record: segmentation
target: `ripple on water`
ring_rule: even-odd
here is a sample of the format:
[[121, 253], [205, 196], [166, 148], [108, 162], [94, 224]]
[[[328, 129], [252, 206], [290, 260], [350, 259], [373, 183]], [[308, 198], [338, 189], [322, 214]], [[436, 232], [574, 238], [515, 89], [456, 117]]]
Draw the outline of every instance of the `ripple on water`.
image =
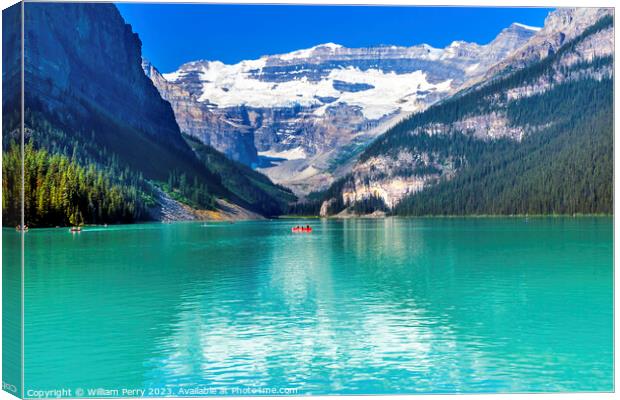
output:
[[417, 219], [314, 221], [311, 235], [292, 235], [289, 226], [308, 221], [271, 221], [231, 224], [152, 224], [102, 229], [74, 236], [57, 230], [33, 231], [27, 235], [26, 330], [26, 370], [32, 387], [97, 387], [104, 377], [111, 387], [153, 387], [201, 384], [224, 387], [297, 387], [301, 394], [434, 393], [532, 391], [604, 391], [613, 389], [612, 220], [580, 218], [562, 220], [532, 219], [526, 224], [517, 219]]

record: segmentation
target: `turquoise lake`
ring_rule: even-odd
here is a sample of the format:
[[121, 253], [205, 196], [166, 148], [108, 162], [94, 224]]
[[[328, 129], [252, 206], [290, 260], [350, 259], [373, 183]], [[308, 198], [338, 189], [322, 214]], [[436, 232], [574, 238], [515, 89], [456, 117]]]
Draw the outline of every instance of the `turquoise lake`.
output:
[[[602, 391], [613, 391], [613, 218], [469, 218], [310, 220], [289, 220], [218, 223], [208, 222], [92, 227], [73, 235], [66, 228], [34, 229], [25, 234], [25, 391], [65, 388], [88, 390], [147, 389], [144, 395], [259, 394], [256, 389], [272, 388], [278, 394], [350, 394]], [[311, 234], [292, 234], [289, 228], [302, 222], [315, 228]], [[4, 229], [5, 243], [18, 233]]]

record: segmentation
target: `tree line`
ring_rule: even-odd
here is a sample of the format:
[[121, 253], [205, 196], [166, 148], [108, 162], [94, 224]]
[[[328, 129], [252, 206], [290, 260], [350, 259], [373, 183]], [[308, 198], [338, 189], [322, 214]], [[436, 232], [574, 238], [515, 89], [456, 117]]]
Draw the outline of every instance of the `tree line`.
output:
[[[46, 149], [35, 149], [32, 143], [25, 144], [23, 156], [24, 170], [24, 206], [25, 224], [35, 227], [77, 225], [85, 223], [127, 223], [149, 218], [148, 209], [155, 203], [152, 194], [140, 189], [138, 185], [114, 183], [112, 179], [93, 165], [82, 166], [70, 158], [60, 154], [50, 154]], [[20, 146], [14, 141], [3, 155], [3, 224], [11, 226], [20, 224], [21, 206], [20, 202], [22, 157]]]

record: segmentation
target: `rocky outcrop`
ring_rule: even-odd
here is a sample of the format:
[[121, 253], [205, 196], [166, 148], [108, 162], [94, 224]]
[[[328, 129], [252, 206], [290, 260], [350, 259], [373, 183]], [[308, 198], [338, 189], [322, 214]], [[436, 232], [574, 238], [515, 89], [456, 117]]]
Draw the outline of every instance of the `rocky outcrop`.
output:
[[371, 197], [381, 198], [388, 207], [392, 208], [404, 197], [419, 191], [443, 178], [450, 179], [455, 173], [455, 159], [450, 156], [446, 157], [437, 153], [422, 152], [416, 153], [402, 150], [394, 157], [388, 155], [372, 157], [355, 165], [351, 177], [342, 190], [342, 200], [345, 205], [355, 203]]
[[410, 177], [392, 177], [369, 181], [365, 183], [356, 182], [355, 186], [342, 192], [342, 196], [344, 204], [353, 204], [372, 197], [376, 197], [381, 198], [388, 207], [393, 207], [404, 197], [422, 190], [428, 183], [427, 181], [431, 180], [429, 176], [419, 177], [414, 176]]
[[[443, 123], [432, 123], [415, 128], [411, 134], [416, 135], [423, 133], [430, 135], [447, 135], [456, 132], [463, 133], [482, 140], [492, 140], [502, 138], [507, 138], [515, 140], [521, 140], [524, 134], [524, 129], [520, 126], [512, 126], [509, 121], [504, 110], [498, 110], [481, 114], [472, 115], [449, 124]], [[514, 96], [512, 89], [506, 96]]]
[[331, 199], [325, 200], [321, 205], [320, 210], [320, 214], [319, 212], [320, 217], [326, 217], [330, 216], [330, 215], [329, 211], [331, 206], [336, 202], [336, 199], [332, 198]]

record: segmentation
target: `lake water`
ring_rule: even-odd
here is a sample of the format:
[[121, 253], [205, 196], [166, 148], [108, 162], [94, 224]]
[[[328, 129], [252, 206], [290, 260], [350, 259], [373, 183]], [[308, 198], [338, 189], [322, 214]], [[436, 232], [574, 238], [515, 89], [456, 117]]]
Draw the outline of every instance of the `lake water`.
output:
[[[119, 395], [134, 395], [121, 389], [148, 389], [143, 395], [250, 394], [268, 388], [278, 394], [323, 394], [602, 391], [613, 391], [613, 235], [611, 218], [529, 218], [391, 219], [285, 220], [260, 222], [151, 224], [86, 228], [81, 234], [70, 234], [66, 228], [33, 230], [26, 233], [25, 354], [26, 391], [78, 387], [88, 395], [92, 389], [120, 390]], [[290, 226], [309, 223], [315, 228], [311, 234], [292, 234]], [[4, 230], [6, 238], [17, 233]]]

